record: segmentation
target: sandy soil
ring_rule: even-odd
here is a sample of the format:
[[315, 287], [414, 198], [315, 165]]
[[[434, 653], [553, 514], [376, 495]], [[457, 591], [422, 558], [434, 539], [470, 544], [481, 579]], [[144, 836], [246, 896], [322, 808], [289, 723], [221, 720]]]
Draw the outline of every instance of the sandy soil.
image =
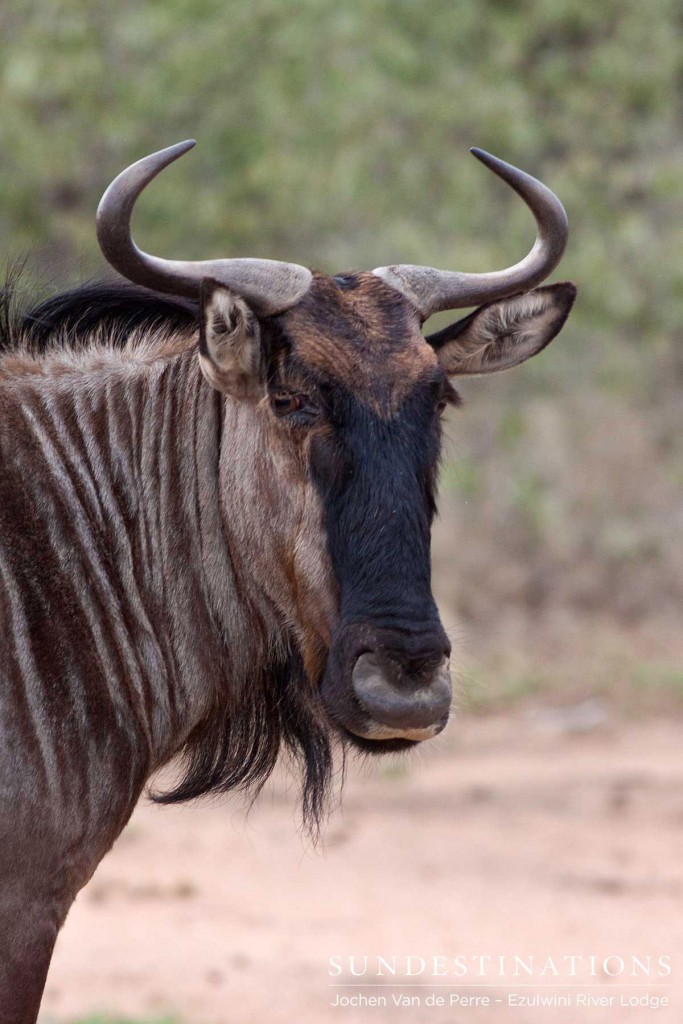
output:
[[[281, 776], [247, 818], [232, 804], [170, 809], [141, 804], [121, 839], [78, 900], [61, 935], [46, 992], [42, 1019], [64, 1021], [96, 1012], [148, 1018], [167, 1016], [200, 1024], [287, 1024], [302, 1022], [516, 1022], [681, 1022], [683, 1018], [683, 768], [680, 721], [605, 724], [581, 734], [553, 718], [517, 715], [504, 719], [464, 719], [448, 728], [447, 736], [408, 762], [350, 772], [342, 808], [331, 818], [323, 850], [313, 851], [295, 827], [294, 796]], [[349, 988], [350, 982], [377, 982], [377, 977], [351, 978], [347, 957], [368, 955], [464, 958], [473, 971], [479, 955], [534, 956], [541, 963], [548, 957], [583, 956], [577, 975], [556, 979], [579, 987], [553, 988], [553, 978], [501, 977], [497, 967], [484, 977], [406, 977], [405, 965], [396, 979], [416, 987]], [[670, 956], [671, 975], [608, 978], [599, 965], [593, 977], [587, 958]], [[335, 999], [360, 995], [416, 995], [420, 1006], [333, 1007]], [[569, 995], [574, 1007], [509, 1007], [509, 994], [532, 995]], [[619, 1006], [621, 998], [667, 997], [671, 1005], [657, 1010]], [[448, 1008], [451, 994], [490, 998], [491, 1006]], [[577, 994], [614, 997], [611, 1005], [585, 1008], [576, 1005]], [[330, 976], [329, 957], [342, 956], [343, 974]], [[444, 1008], [427, 1005], [430, 994], [445, 998]]]

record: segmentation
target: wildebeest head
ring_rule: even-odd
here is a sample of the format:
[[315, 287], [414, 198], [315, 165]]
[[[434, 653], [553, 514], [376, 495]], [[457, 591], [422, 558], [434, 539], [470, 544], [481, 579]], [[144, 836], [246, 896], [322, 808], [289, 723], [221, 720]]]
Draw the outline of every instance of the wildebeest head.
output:
[[[451, 699], [448, 641], [430, 587], [430, 538], [441, 437], [440, 416], [458, 397], [450, 381], [462, 375], [487, 373], [514, 366], [540, 351], [562, 328], [576, 293], [571, 283], [535, 288], [558, 263], [566, 242], [566, 219], [560, 202], [542, 183], [486, 154], [476, 154], [523, 197], [536, 217], [539, 235], [531, 253], [513, 268], [490, 274], [462, 274], [406, 265], [330, 277], [296, 265], [243, 259], [181, 264], [142, 254], [130, 238], [130, 217], [136, 196], [160, 170], [190, 147], [186, 142], [140, 161], [118, 177], [104, 196], [98, 216], [99, 241], [110, 263], [131, 280], [168, 292], [201, 298], [199, 357], [204, 377], [248, 417], [262, 450], [270, 453], [260, 485], [281, 495], [286, 511], [270, 507], [248, 483], [240, 497], [247, 565], [294, 632], [309, 678], [317, 686], [329, 717], [346, 737], [368, 750], [396, 750], [437, 734], [447, 721]], [[434, 311], [483, 303], [475, 312], [432, 336], [422, 335], [422, 324]], [[225, 493], [228, 510], [236, 495]]]

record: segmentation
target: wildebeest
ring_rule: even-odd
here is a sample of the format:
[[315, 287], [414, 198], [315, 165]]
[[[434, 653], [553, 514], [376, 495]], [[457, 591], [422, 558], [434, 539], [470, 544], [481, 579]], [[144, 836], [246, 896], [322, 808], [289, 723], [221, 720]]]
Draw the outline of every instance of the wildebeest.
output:
[[[0, 361], [0, 1022], [26, 1024], [36, 1016], [56, 935], [74, 898], [121, 831], [152, 772], [182, 753], [185, 773], [174, 789], [155, 798], [169, 803], [236, 788], [259, 789], [284, 747], [301, 760], [304, 815], [318, 820], [330, 779], [332, 739], [370, 753], [401, 750], [441, 732], [449, 716], [449, 645], [430, 590], [430, 526], [434, 514], [441, 412], [459, 400], [450, 379], [510, 368], [540, 351], [561, 329], [576, 294], [570, 283], [536, 287], [557, 265], [566, 244], [566, 217], [559, 201], [541, 182], [481, 151], [473, 152], [523, 198], [537, 219], [537, 241], [525, 260], [502, 272], [469, 275], [404, 264], [332, 277], [297, 265], [255, 259], [173, 262], [141, 253], [130, 237], [130, 218], [136, 198], [153, 176], [193, 145], [186, 142], [143, 159], [119, 175], [104, 195], [98, 213], [98, 238], [109, 263], [133, 284], [93, 285], [51, 300], [24, 316]], [[424, 338], [421, 325], [436, 310], [481, 306], [453, 325]]]

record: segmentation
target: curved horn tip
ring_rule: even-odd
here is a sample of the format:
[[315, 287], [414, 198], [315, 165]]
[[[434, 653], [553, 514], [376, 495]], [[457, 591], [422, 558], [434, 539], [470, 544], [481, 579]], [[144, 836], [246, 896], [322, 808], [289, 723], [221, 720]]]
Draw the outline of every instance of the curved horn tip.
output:
[[491, 169], [495, 170], [500, 167], [505, 168], [511, 168], [516, 170], [516, 168], [490, 153], [477, 147], [470, 147], [470, 153], [475, 156], [478, 160]]
[[179, 157], [193, 148], [196, 144], [196, 140], [192, 139], [188, 139], [172, 145], [157, 152], [152, 156], [159, 157], [163, 156], [167, 158], [169, 162]]
[[195, 139], [190, 138], [180, 142], [168, 148], [181, 148], [186, 151], [192, 148], [197, 144]]

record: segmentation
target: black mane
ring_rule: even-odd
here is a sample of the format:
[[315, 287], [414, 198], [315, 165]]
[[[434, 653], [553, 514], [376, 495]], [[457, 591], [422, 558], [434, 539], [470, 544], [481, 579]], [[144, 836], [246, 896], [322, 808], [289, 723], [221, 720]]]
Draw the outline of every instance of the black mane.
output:
[[[312, 839], [316, 841], [327, 813], [333, 778], [333, 754], [330, 730], [322, 717], [319, 699], [307, 678], [299, 653], [293, 649], [285, 662], [267, 666], [237, 706], [226, 695], [189, 737], [181, 756], [182, 775], [176, 786], [167, 792], [154, 792], [150, 794], [156, 803], [173, 804], [234, 791], [245, 793], [254, 801], [274, 770], [279, 755], [287, 752], [301, 776], [302, 819]], [[341, 746], [343, 779], [345, 752], [343, 740]]]
[[44, 351], [56, 344], [76, 345], [103, 328], [111, 344], [123, 346], [131, 334], [141, 329], [162, 327], [170, 331], [195, 328], [198, 323], [198, 304], [188, 299], [171, 297], [124, 282], [91, 282], [52, 297], [25, 311], [17, 311], [17, 281], [9, 281], [0, 293], [0, 351], [14, 348], [20, 339], [28, 342], [35, 350]]

